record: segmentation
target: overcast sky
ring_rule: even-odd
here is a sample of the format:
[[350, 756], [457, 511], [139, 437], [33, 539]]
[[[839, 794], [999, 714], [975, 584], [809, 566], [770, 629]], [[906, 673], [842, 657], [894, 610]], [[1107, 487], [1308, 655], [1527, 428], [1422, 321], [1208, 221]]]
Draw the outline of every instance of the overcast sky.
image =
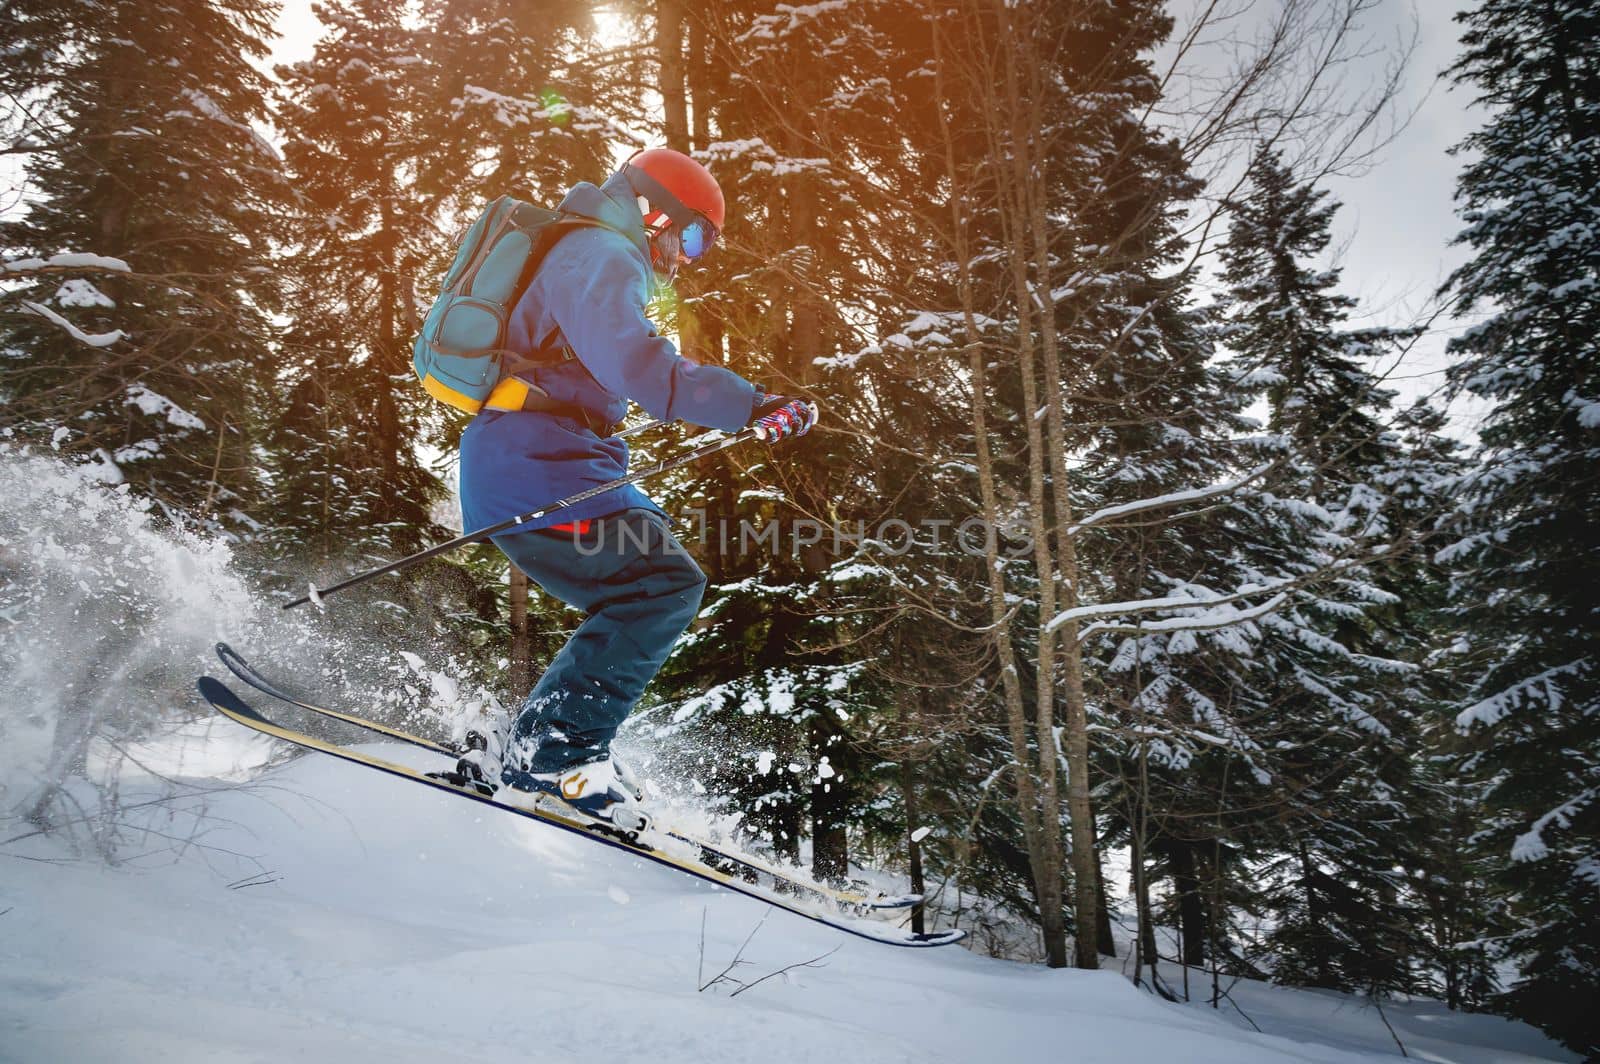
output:
[[[1325, 185], [1344, 206], [1337, 216], [1335, 244], [1343, 272], [1341, 290], [1361, 300], [1357, 324], [1407, 325], [1421, 321], [1431, 310], [1434, 291], [1466, 257], [1463, 249], [1449, 244], [1461, 227], [1453, 211], [1453, 189], [1459, 163], [1446, 152], [1482, 121], [1481, 112], [1469, 108], [1470, 90], [1454, 87], [1437, 77], [1458, 55], [1459, 27], [1451, 20], [1466, 0], [1375, 0], [1361, 33], [1372, 54], [1346, 70], [1353, 91], [1382, 75], [1397, 43], [1417, 38], [1397, 105], [1399, 113], [1416, 113], [1399, 137], [1387, 146], [1363, 174], [1331, 177]], [[1432, 392], [1441, 385], [1445, 340], [1464, 326], [1441, 315], [1430, 334], [1418, 341], [1398, 366], [1390, 359], [1379, 367], [1404, 401]], [[272, 62], [286, 62], [309, 57], [319, 30], [307, 0], [286, 0]], [[1478, 407], [1459, 404], [1452, 410], [1454, 430], [1465, 438], [1474, 429]], [[1251, 16], [1265, 20], [1275, 8], [1277, 0], [1255, 0]], [[1173, 0], [1173, 9], [1181, 23], [1192, 0]]]
[[[1372, 170], [1357, 177], [1329, 179], [1328, 188], [1345, 205], [1337, 217], [1335, 244], [1344, 244], [1342, 291], [1360, 299], [1372, 325], [1416, 323], [1429, 312], [1434, 291], [1469, 255], [1469, 249], [1450, 244], [1463, 227], [1454, 212], [1454, 186], [1461, 162], [1446, 153], [1483, 122], [1483, 110], [1469, 105], [1475, 93], [1470, 86], [1456, 86], [1438, 76], [1458, 58], [1460, 26], [1451, 20], [1462, 5], [1451, 0], [1387, 0], [1377, 13], [1392, 29], [1409, 36], [1414, 20], [1419, 35], [1399, 104], [1402, 111], [1418, 110], [1398, 139], [1386, 147]], [[1430, 334], [1420, 340], [1390, 382], [1405, 397], [1425, 394], [1440, 386], [1446, 336], [1459, 332], [1466, 324], [1441, 315]], [[1473, 429], [1474, 410], [1456, 408], [1457, 430]], [[1374, 74], [1382, 64], [1373, 59]]]

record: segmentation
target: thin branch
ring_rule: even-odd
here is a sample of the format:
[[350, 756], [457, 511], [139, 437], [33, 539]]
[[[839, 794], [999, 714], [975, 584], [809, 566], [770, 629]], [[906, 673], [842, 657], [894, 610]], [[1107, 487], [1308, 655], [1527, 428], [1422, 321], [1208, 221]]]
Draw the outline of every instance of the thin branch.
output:
[[772, 910], [769, 907], [741, 945], [731, 961], [720, 973], [711, 980], [699, 986], [697, 992], [702, 992], [709, 987], [729, 976], [732, 970], [742, 962], [742, 954], [765, 923]]
[[742, 986], [731, 994], [729, 998], [736, 997], [740, 994], [759, 985], [763, 982], [774, 977], [802, 967], [811, 968], [824, 967], [820, 962], [831, 956], [842, 948], [842, 943], [820, 955], [809, 960], [789, 965]]
[[1388, 1020], [1378, 995], [1374, 992], [1370, 997], [1385, 1026], [1396, 1043], [1403, 1057], [1409, 1057], [1409, 1053], [1393, 1027]]

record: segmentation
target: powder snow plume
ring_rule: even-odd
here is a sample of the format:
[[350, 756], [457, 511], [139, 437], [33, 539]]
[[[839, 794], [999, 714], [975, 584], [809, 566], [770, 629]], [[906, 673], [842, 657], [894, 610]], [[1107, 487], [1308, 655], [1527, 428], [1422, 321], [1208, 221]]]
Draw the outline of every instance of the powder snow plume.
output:
[[0, 806], [39, 825], [91, 821], [113, 785], [108, 771], [117, 753], [196, 713], [192, 681], [208, 660], [212, 642], [249, 624], [257, 607], [245, 583], [231, 571], [227, 544], [171, 528], [161, 513], [123, 486], [111, 487], [58, 458], [3, 447], [0, 451]]
[[121, 485], [107, 486], [92, 470], [49, 455], [0, 444], [0, 812], [37, 827], [66, 827], [108, 856], [116, 849], [106, 810], [115, 810], [119, 777], [130, 768], [181, 776], [203, 771], [192, 759], [209, 738], [192, 734], [184, 747], [183, 732], [210, 718], [193, 688], [198, 674], [223, 672], [212, 650], [218, 640], [230, 642], [295, 677], [318, 677], [325, 666], [337, 665], [346, 696], [362, 698], [384, 714], [432, 715], [434, 724], [477, 694], [469, 684], [417, 683], [421, 658], [379, 651], [347, 631], [359, 618], [340, 620], [307, 610], [287, 613], [237, 570], [229, 543], [174, 527], [164, 512]]

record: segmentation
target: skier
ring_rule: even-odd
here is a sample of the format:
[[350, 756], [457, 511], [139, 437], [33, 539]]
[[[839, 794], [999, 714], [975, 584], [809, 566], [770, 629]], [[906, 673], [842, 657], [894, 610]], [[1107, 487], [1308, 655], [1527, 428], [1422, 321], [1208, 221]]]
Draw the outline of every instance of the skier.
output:
[[[644, 314], [653, 281], [664, 285], [710, 249], [724, 224], [724, 197], [705, 167], [680, 152], [658, 148], [637, 153], [600, 186], [580, 182], [564, 197], [560, 211], [596, 220], [561, 237], [542, 262], [511, 313], [506, 346], [530, 361], [516, 376], [544, 394], [518, 411], [483, 409], [467, 427], [460, 442], [460, 490], [465, 528], [485, 527], [626, 474], [629, 450], [612, 432], [632, 399], [653, 416], [731, 432], [759, 422], [768, 441], [809, 432], [817, 416], [815, 405], [798, 398], [767, 394], [728, 369], [689, 361], [657, 333]], [[550, 799], [626, 833], [649, 827], [636, 782], [610, 755], [609, 742], [698, 610], [706, 578], [671, 533], [665, 513], [631, 484], [493, 538], [508, 559], [546, 592], [588, 615], [541, 676], [501, 743], [493, 735], [462, 757], [457, 774], [508, 804], [526, 807]]]

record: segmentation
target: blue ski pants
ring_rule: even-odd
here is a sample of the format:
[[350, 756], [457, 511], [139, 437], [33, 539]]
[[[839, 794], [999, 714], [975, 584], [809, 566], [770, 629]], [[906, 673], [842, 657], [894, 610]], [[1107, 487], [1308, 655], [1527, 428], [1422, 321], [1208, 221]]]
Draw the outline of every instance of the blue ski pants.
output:
[[586, 531], [546, 529], [496, 537], [495, 542], [506, 556], [546, 592], [588, 615], [551, 662], [525, 702], [513, 726], [504, 761], [502, 783], [531, 789], [516, 777], [523, 772], [551, 773], [608, 755], [610, 741], [697, 612], [705, 585], [705, 576], [670, 532], [665, 518], [653, 510], [627, 509], [592, 521]]

